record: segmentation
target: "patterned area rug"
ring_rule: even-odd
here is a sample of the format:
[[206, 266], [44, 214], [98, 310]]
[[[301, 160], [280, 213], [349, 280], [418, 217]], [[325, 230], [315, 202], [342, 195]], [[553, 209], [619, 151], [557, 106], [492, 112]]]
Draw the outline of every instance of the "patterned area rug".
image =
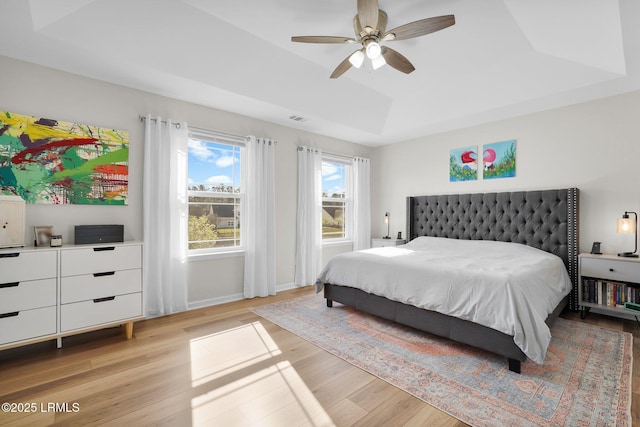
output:
[[631, 407], [632, 334], [559, 318], [552, 329], [552, 339], [544, 364], [540, 365], [527, 361], [522, 364], [522, 375], [508, 371], [506, 358], [402, 326], [358, 311], [334, 302], [333, 308], [328, 308], [320, 295], [312, 295], [252, 309], [256, 314], [311, 342], [329, 352], [473, 426], [631, 426]]

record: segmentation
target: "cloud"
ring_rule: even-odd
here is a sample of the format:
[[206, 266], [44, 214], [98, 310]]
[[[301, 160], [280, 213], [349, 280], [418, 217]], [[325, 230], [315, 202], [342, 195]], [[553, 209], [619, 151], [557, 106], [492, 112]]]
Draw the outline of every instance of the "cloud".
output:
[[228, 185], [232, 184], [232, 179], [228, 176], [223, 175], [219, 175], [217, 176], [213, 176], [209, 177], [206, 181], [207, 184], [211, 185], [215, 185], [224, 184]]
[[323, 177], [324, 182], [325, 181], [332, 181], [339, 180], [343, 177], [341, 176], [343, 175], [337, 174], [334, 175]]
[[209, 161], [216, 156], [215, 155], [214, 151], [209, 148], [206, 144], [201, 141], [197, 140], [189, 139], [188, 145], [189, 153], [193, 155], [200, 160], [205, 161]]
[[335, 174], [338, 170], [338, 169], [335, 165], [327, 163], [323, 163], [322, 166], [322, 175], [325, 176], [331, 175]]
[[215, 165], [222, 168], [231, 166], [232, 165], [238, 160], [233, 157], [234, 156], [226, 155], [228, 156], [223, 156], [219, 158], [215, 161]]

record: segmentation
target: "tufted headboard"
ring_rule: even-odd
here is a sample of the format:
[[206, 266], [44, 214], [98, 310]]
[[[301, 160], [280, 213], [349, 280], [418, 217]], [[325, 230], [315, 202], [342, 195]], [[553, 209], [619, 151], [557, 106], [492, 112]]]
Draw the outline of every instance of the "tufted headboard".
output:
[[564, 262], [574, 286], [569, 303], [571, 309], [577, 310], [577, 297], [576, 293], [578, 276], [577, 268], [578, 246], [578, 199], [579, 191], [576, 187], [566, 189], [491, 193], [442, 195], [407, 197], [407, 235], [409, 240], [422, 236], [441, 237], [474, 240], [490, 240], [521, 243], [558, 255]]

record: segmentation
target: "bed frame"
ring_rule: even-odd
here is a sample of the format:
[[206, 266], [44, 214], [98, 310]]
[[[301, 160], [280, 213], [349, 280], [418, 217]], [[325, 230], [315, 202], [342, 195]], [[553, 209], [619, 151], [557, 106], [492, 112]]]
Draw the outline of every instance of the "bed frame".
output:
[[[567, 189], [473, 194], [421, 196], [407, 198], [407, 236], [409, 240], [422, 236], [440, 237], [473, 240], [490, 240], [522, 243], [557, 255], [563, 260], [573, 284], [572, 291], [545, 320], [549, 327], [567, 305], [572, 310], [577, 310], [578, 213], [578, 188]], [[350, 287], [324, 284], [324, 296], [329, 307], [335, 301], [392, 321], [508, 357], [509, 370], [520, 373], [521, 363], [528, 358], [513, 341], [513, 337], [493, 329], [468, 321], [394, 301]]]

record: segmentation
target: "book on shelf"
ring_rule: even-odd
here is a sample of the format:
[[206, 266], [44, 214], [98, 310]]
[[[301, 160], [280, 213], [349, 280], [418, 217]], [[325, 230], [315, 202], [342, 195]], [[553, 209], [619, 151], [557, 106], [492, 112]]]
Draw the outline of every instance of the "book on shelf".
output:
[[640, 304], [640, 292], [638, 285], [634, 285], [625, 283], [591, 278], [582, 278], [582, 301], [588, 303], [592, 303], [612, 307], [623, 307], [626, 302]]

